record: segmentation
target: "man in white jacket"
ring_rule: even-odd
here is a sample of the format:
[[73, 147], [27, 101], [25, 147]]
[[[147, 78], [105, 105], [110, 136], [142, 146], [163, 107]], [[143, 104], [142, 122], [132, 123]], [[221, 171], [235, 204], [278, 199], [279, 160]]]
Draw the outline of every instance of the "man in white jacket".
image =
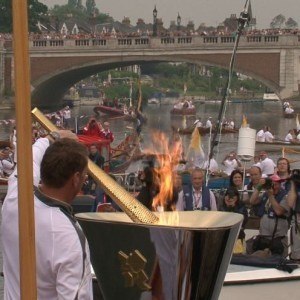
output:
[[[34, 197], [36, 254], [37, 278], [37, 298], [50, 300], [59, 299], [81, 299], [88, 300], [92, 299], [92, 281], [89, 250], [84, 234], [73, 216], [70, 204], [81, 188], [87, 174], [87, 149], [76, 141], [76, 136], [69, 131], [59, 131], [48, 136], [37, 140], [33, 147], [33, 170], [35, 190]], [[8, 192], [3, 204], [1, 229], [3, 249], [4, 295], [4, 300], [16, 300], [20, 298], [19, 241], [18, 206], [18, 183], [17, 170], [9, 177]]]

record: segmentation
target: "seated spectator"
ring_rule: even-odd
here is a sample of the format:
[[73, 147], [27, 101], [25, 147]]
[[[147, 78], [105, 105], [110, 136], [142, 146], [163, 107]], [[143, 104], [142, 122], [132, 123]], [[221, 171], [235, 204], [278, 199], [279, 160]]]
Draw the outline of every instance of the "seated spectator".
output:
[[284, 142], [290, 142], [288, 143], [295, 142], [296, 142], [296, 138], [294, 136], [294, 130], [292, 129], [290, 130], [289, 131], [287, 135], [286, 135], [284, 140], [286, 141]]
[[270, 127], [266, 127], [266, 129], [264, 133], [265, 137], [265, 142], [269, 142], [269, 143], [274, 141], [275, 137], [273, 135], [270, 131]]
[[265, 136], [266, 126], [265, 126], [257, 132], [256, 137], [256, 141], [261, 142], [265, 142], [266, 140], [265, 141]]
[[[247, 209], [244, 204], [240, 199], [239, 191], [234, 187], [229, 187], [226, 191], [222, 205], [220, 209], [222, 211], [239, 213], [243, 215], [244, 217], [243, 223], [239, 233], [238, 240], [235, 246], [234, 253], [242, 253], [244, 252], [244, 248], [245, 234], [244, 229], [248, 219], [248, 214]], [[242, 249], [237, 249], [240, 248]]]
[[229, 182], [229, 186], [232, 187], [236, 188], [238, 190], [243, 190], [243, 173], [239, 170], [233, 170], [231, 174], [230, 175]]
[[275, 168], [276, 166], [273, 160], [269, 158], [267, 153], [265, 151], [261, 151], [260, 154], [260, 160], [261, 158], [260, 165], [262, 173], [269, 176], [274, 174]]
[[222, 163], [225, 167], [224, 172], [229, 176], [230, 176], [233, 170], [238, 169], [238, 167], [241, 167], [241, 164], [237, 157], [236, 153], [233, 151], [232, 151], [225, 157]]
[[176, 209], [180, 211], [205, 210], [217, 210], [216, 200], [214, 194], [205, 186], [204, 181], [204, 172], [200, 169], [197, 168], [192, 171], [191, 178], [191, 184], [187, 186], [183, 186], [183, 190], [178, 194], [178, 200], [176, 205]]

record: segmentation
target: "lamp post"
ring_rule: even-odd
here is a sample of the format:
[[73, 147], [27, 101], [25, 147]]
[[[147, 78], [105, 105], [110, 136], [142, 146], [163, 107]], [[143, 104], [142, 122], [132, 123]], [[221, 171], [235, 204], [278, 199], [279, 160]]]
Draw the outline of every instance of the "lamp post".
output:
[[178, 11], [177, 22], [177, 31], [180, 31], [181, 21], [181, 16], [180, 16]]
[[155, 7], [153, 11], [153, 36], [156, 37], [157, 35], [157, 13], [156, 4]]

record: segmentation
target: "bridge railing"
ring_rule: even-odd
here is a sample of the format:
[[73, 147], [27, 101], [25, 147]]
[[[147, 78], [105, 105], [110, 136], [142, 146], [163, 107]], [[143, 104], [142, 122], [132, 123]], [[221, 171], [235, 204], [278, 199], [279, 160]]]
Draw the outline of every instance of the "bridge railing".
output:
[[[31, 49], [37, 49], [45, 48], [49, 49], [62, 48], [80, 48], [114, 49], [114, 50], [127, 48], [140, 49], [151, 48], [149, 49], [158, 48], [180, 48], [201, 47], [205, 48], [210, 47], [216, 48], [221, 47], [232, 47], [235, 41], [235, 36], [179, 36], [173, 37], [170, 36], [166, 37], [135, 37], [109, 38], [73, 39], [33, 40], [28, 43]], [[248, 36], [242, 36], [240, 40], [240, 47], [271, 47], [275, 45], [280, 47], [289, 46], [300, 46], [300, 36], [296, 35], [252, 35]]]

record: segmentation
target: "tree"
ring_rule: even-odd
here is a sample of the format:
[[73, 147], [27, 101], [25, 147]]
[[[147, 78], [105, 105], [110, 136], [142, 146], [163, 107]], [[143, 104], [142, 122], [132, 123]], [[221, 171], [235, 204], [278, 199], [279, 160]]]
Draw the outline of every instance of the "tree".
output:
[[273, 19], [270, 24], [270, 27], [273, 28], [282, 28], [282, 27], [286, 20], [285, 16], [281, 14], [280, 14], [275, 17]]
[[77, 0], [68, 0], [68, 2], [67, 6], [74, 8], [77, 6]]
[[285, 24], [286, 28], [291, 29], [297, 28], [298, 27], [298, 23], [292, 18], [291, 17], [289, 18], [288, 19]]
[[87, 14], [90, 16], [94, 16], [98, 14], [99, 12], [97, 8], [96, 7], [95, 0], [86, 0], [86, 6]]
[[[47, 6], [41, 3], [37, 0], [29, 0], [28, 11], [29, 21], [28, 25], [29, 29], [30, 32], [34, 32], [38, 31], [37, 25], [38, 21], [43, 21], [47, 14], [48, 8]], [[12, 33], [12, 0], [0, 0], [0, 13], [1, 17], [0, 28], [0, 32]]]

